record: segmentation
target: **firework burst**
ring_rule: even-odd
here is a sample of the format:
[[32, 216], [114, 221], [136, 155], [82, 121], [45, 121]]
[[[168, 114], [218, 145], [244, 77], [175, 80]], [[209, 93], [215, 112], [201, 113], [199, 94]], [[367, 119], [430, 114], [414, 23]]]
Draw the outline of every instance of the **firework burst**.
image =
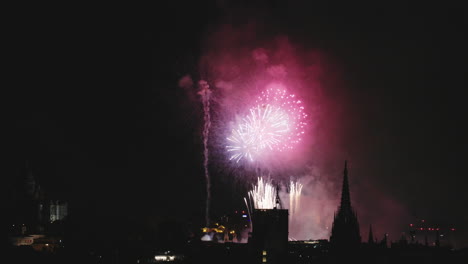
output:
[[249, 109], [248, 114], [236, 124], [229, 137], [227, 137], [228, 143], [226, 150], [230, 154], [229, 159], [238, 162], [243, 159], [247, 159], [251, 161], [260, 160], [278, 152], [282, 152], [293, 149], [302, 139], [306, 124], [305, 120], [306, 116], [302, 102], [294, 94], [290, 94], [282, 84], [270, 84], [255, 101], [255, 106]]
[[246, 116], [238, 126], [227, 139], [231, 144], [227, 146], [227, 151], [233, 153], [229, 159], [237, 162], [243, 158], [246, 158], [252, 161], [264, 150], [271, 150], [275, 149], [277, 144], [281, 143], [285, 136], [290, 131], [289, 116], [280, 108], [267, 104], [265, 105], [260, 105], [251, 109], [250, 110], [250, 115]]

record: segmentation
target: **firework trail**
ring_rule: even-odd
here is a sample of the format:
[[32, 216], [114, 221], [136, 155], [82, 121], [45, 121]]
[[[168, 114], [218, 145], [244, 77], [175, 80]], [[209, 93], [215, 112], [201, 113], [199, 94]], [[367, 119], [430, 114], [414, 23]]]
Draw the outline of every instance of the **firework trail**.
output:
[[293, 182], [295, 181], [291, 180], [289, 186], [289, 201], [290, 219], [293, 220], [294, 216], [297, 212], [299, 208], [299, 203], [303, 185], [298, 182]]
[[200, 91], [197, 93], [201, 95], [202, 103], [203, 103], [204, 117], [203, 139], [204, 149], [204, 172], [206, 180], [206, 203], [205, 218], [206, 226], [210, 226], [210, 218], [209, 214], [211, 195], [211, 183], [208, 168], [208, 145], [209, 131], [211, 123], [210, 116], [210, 97], [212, 92], [210, 91], [209, 86], [207, 82], [202, 79], [199, 83], [199, 87]]

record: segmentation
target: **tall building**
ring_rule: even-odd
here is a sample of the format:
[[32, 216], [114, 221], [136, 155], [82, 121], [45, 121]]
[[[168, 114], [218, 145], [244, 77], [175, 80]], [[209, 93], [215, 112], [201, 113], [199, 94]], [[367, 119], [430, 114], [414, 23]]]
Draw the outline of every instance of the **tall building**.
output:
[[46, 193], [36, 178], [32, 167], [27, 160], [25, 167], [21, 169], [15, 189], [16, 194], [12, 202], [15, 209], [11, 218], [11, 223], [15, 228], [10, 232], [25, 234], [44, 234], [46, 227], [50, 224], [60, 220], [65, 220], [68, 214], [68, 203], [65, 201], [53, 199]]
[[55, 200], [56, 201], [51, 200], [50, 202], [49, 209], [50, 214], [49, 215], [49, 220], [51, 223], [55, 221], [62, 220], [63, 220], [67, 217], [68, 211], [68, 203], [63, 201]]
[[285, 263], [288, 251], [288, 209], [277, 209], [276, 207], [273, 209], [255, 209], [253, 213], [253, 222], [252, 237], [248, 240], [252, 250], [253, 263]]
[[353, 249], [357, 248], [361, 245], [361, 241], [360, 230], [358, 221], [356, 213], [351, 205], [350, 194], [349, 190], [348, 177], [347, 161], [345, 161], [344, 173], [342, 189], [341, 200], [338, 210], [334, 217], [331, 235], [330, 238], [330, 244], [332, 248], [337, 250], [348, 249]]

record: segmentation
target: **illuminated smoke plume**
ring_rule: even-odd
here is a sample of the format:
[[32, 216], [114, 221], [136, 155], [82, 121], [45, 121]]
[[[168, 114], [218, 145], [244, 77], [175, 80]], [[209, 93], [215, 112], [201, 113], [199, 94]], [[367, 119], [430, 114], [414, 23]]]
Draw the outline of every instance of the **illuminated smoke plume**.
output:
[[[340, 71], [329, 64], [323, 52], [294, 44], [284, 35], [258, 37], [257, 32], [262, 32], [261, 28], [240, 27], [236, 28], [228, 24], [212, 32], [203, 47], [204, 51], [199, 62], [201, 68], [206, 69], [206, 75], [212, 82], [212, 128], [210, 132], [210, 150], [217, 153], [210, 155], [211, 163], [220, 171], [216, 175], [226, 176], [230, 181], [232, 177], [244, 187], [254, 180], [256, 187], [244, 198], [242, 194], [239, 200], [243, 198], [250, 214], [254, 208], [274, 208], [276, 204], [276, 192], [279, 191], [280, 198], [291, 211], [290, 235], [298, 239], [313, 239], [328, 238], [334, 212], [338, 206], [342, 167], [337, 166], [347, 155], [342, 135], [348, 131], [346, 125], [350, 123], [343, 117], [349, 114], [346, 104], [341, 104], [346, 94], [339, 90], [339, 76], [325, 74], [329, 69], [336, 75]], [[284, 188], [284, 195], [263, 178], [258, 179], [258, 175], [268, 175], [276, 183], [285, 183], [283, 187], [288, 186], [291, 175], [300, 179], [301, 187], [297, 184], [293, 186], [293, 196], [289, 196], [291, 190]], [[308, 169], [309, 165], [318, 171], [310, 173]]]
[[208, 144], [209, 132], [211, 123], [210, 112], [210, 102], [211, 92], [208, 83], [203, 80], [199, 80], [199, 91], [198, 93], [201, 97], [203, 105], [204, 115], [203, 139], [204, 151], [204, 161], [203, 163], [206, 182], [206, 205], [205, 218], [206, 226], [210, 226], [210, 212], [211, 188], [211, 184], [209, 172], [208, 167], [208, 159], [209, 155], [208, 148]]
[[252, 51], [252, 57], [256, 62], [264, 64], [267, 64], [269, 59], [267, 53], [265, 49], [261, 48], [258, 48]]
[[[342, 178], [341, 162], [349, 157], [364, 168], [354, 170], [350, 182], [360, 177], [359, 181], [369, 186], [353, 186], [352, 191], [363, 195], [352, 195], [353, 199], [360, 199], [360, 203], [355, 203], [365, 233], [367, 221], [372, 221], [375, 232], [387, 232], [387, 226], [395, 225], [388, 220], [403, 214], [401, 205], [372, 183], [373, 176], [381, 172], [376, 169], [367, 168], [376, 156], [366, 157], [365, 153], [369, 148], [366, 134], [359, 133], [359, 127], [366, 125], [351, 99], [357, 97], [361, 103], [360, 93], [351, 93], [348, 87], [352, 87], [352, 83], [344, 83], [349, 79], [343, 78], [339, 58], [325, 52], [320, 46], [310, 42], [294, 43], [290, 39], [300, 42], [301, 36], [288, 37], [288, 32], [278, 32], [271, 21], [259, 19], [256, 12], [248, 17], [244, 17], [246, 12], [239, 12], [229, 18], [242, 17], [240, 24], [228, 19], [216, 27], [211, 27], [201, 45], [201, 55], [197, 65], [205, 79], [210, 81], [210, 89], [201, 90], [205, 113], [204, 137], [205, 157], [204, 164], [207, 183], [207, 204], [206, 213], [208, 222], [210, 195], [210, 184], [208, 170], [208, 142], [211, 146], [210, 168], [217, 171], [212, 175], [218, 175], [244, 183], [255, 181], [258, 175], [267, 175], [257, 169], [270, 173], [276, 182], [287, 181], [291, 175], [298, 175], [303, 185], [298, 196], [289, 196], [291, 190], [279, 194], [288, 203], [291, 211], [290, 235], [298, 239], [328, 239], [334, 213], [339, 203]], [[244, 199], [245, 190], [239, 193], [241, 203], [243, 198], [250, 214], [255, 203], [261, 204], [266, 194], [259, 195], [259, 187], [268, 187], [267, 182], [259, 179], [257, 187]], [[275, 96], [281, 103], [293, 98], [276, 94], [273, 86], [278, 86], [301, 101], [302, 108], [295, 106], [290, 113], [290, 106], [272, 103]], [[264, 126], [270, 131], [265, 140], [257, 140], [261, 135], [259, 117], [269, 117], [262, 121], [275, 121]], [[269, 205], [256, 205], [271, 208], [275, 207], [275, 188], [271, 188]], [[192, 87], [191, 78], [181, 79], [180, 87]], [[280, 128], [286, 128], [286, 121], [289, 131], [284, 133]], [[382, 199], [388, 201], [388, 205], [381, 206]]]
[[273, 77], [285, 77], [287, 74], [286, 67], [285, 69], [284, 65], [275, 65], [268, 67], [267, 72], [267, 73]]

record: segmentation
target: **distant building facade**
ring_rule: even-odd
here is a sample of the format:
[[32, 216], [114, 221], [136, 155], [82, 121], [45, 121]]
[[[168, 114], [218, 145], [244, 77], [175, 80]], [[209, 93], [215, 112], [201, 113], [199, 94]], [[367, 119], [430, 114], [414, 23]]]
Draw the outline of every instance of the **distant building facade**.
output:
[[50, 250], [57, 247], [54, 241], [62, 241], [60, 237], [63, 236], [63, 226], [59, 221], [65, 221], [68, 215], [68, 203], [62, 200], [50, 199], [46, 194], [44, 190], [36, 180], [32, 169], [27, 161], [25, 168], [20, 174], [19, 181], [15, 190], [16, 196], [13, 202], [15, 210], [10, 218], [10, 224], [9, 233], [10, 243], [15, 246], [21, 246], [28, 245], [36, 249], [44, 250], [43, 246]]
[[288, 209], [275, 209], [255, 209], [253, 212], [253, 223], [252, 236], [249, 242], [254, 263], [284, 263], [288, 253]]
[[66, 202], [57, 200], [53, 201], [51, 200], [49, 204], [49, 221], [52, 222], [60, 220], [64, 220], [67, 217], [68, 213], [68, 203]]

